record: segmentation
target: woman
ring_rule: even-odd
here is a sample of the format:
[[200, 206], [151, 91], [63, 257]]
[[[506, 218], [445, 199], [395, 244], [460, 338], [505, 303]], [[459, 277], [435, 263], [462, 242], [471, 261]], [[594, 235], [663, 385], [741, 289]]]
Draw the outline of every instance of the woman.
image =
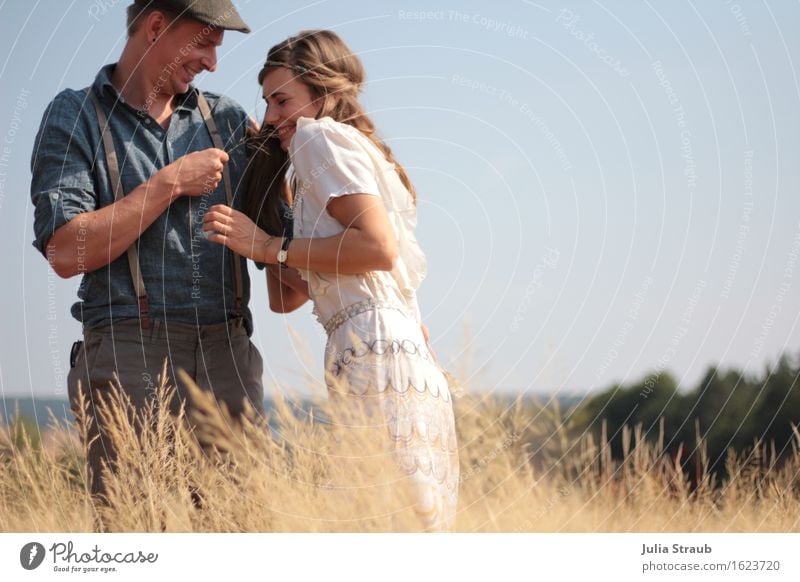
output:
[[[290, 312], [311, 298], [316, 316], [328, 334], [325, 362], [326, 381], [331, 399], [357, 404], [379, 420], [394, 460], [407, 475], [413, 492], [414, 508], [426, 530], [449, 530], [454, 524], [459, 471], [451, 396], [444, 375], [428, 347], [415, 293], [426, 272], [426, 260], [413, 234], [416, 223], [416, 194], [406, 172], [394, 159], [391, 151], [379, 138], [357, 99], [365, 77], [362, 64], [334, 32], [322, 30], [305, 31], [273, 47], [258, 77], [268, 107], [257, 150], [250, 166], [248, 216], [225, 206], [213, 206], [203, 219], [210, 239], [267, 266], [267, 281], [271, 310]], [[283, 236], [270, 236], [267, 232], [283, 232]]]

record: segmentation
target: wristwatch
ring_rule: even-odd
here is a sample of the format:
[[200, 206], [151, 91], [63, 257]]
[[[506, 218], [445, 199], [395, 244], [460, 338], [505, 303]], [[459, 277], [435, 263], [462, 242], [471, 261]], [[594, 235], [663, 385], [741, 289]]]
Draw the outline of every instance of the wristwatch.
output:
[[287, 268], [286, 262], [288, 258], [288, 249], [289, 245], [292, 240], [292, 236], [286, 236], [283, 242], [280, 250], [277, 255], [277, 259], [278, 263], [283, 268]]

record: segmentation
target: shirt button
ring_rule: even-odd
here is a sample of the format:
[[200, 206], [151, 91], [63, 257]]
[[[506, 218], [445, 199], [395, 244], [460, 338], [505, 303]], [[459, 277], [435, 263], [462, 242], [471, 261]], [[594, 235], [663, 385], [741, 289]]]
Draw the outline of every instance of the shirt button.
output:
[[53, 200], [57, 200], [59, 197], [59, 193], [55, 192], [53, 192], [51, 193], [51, 197]]
[[145, 122], [148, 126], [151, 122], [152, 121], [148, 118], [147, 119], [146, 117]]

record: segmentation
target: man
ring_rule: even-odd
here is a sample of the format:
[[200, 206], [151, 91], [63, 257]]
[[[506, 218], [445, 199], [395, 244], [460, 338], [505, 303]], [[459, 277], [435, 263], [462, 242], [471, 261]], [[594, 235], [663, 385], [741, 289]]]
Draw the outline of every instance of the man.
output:
[[244, 141], [249, 116], [234, 101], [209, 93], [200, 93], [190, 84], [197, 73], [217, 69], [216, 48], [222, 43], [224, 30], [250, 31], [229, 0], [138, 0], [128, 8], [128, 39], [118, 63], [102, 67], [89, 90], [65, 90], [58, 94], [45, 111], [32, 156], [31, 198], [35, 206], [34, 243], [61, 277], [83, 276], [72, 315], [83, 324], [83, 341], [74, 345], [68, 384], [71, 406], [77, 413], [79, 388], [88, 401], [93, 418], [87, 462], [93, 496], [102, 503], [105, 495], [104, 466], [114, 468], [115, 450], [95, 406], [121, 387], [138, 411], [152, 398], [166, 357], [169, 384], [177, 386], [179, 401], [186, 401], [186, 390], [176, 375], [183, 368], [202, 389], [209, 390], [235, 416], [242, 415], [247, 403], [261, 411], [263, 397], [261, 356], [251, 342], [252, 320], [248, 307], [249, 285], [245, 260], [206, 239], [202, 231], [203, 213], [216, 203], [240, 205], [241, 196], [236, 196], [247, 162]]

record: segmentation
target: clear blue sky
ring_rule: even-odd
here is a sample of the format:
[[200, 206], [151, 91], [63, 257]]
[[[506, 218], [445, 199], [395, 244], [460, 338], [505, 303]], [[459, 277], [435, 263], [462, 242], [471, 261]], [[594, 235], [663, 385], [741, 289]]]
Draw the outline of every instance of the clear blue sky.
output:
[[[381, 131], [410, 172], [420, 196], [419, 237], [429, 257], [430, 271], [420, 293], [421, 308], [440, 358], [474, 388], [487, 391], [584, 392], [660, 369], [672, 371], [684, 387], [693, 386], [711, 363], [757, 371], [783, 351], [800, 352], [800, 169], [799, 3], [795, 2], [706, 2], [340, 2], [236, 2], [253, 34], [226, 33], [217, 72], [197, 78], [201, 88], [228, 94], [260, 117], [256, 75], [270, 46], [305, 27], [334, 28], [363, 59], [369, 75], [364, 101]], [[69, 348], [81, 331], [69, 314], [79, 280], [59, 280], [33, 248], [29, 160], [34, 137], [47, 102], [63, 88], [87, 86], [102, 65], [116, 60], [123, 46], [125, 1], [0, 0], [0, 242], [3, 279], [0, 390], [5, 395], [65, 396]], [[284, 317], [267, 311], [263, 275], [254, 274], [255, 341], [265, 355], [267, 386], [279, 383], [308, 393], [308, 378], [320, 378], [324, 334], [307, 309]]]

